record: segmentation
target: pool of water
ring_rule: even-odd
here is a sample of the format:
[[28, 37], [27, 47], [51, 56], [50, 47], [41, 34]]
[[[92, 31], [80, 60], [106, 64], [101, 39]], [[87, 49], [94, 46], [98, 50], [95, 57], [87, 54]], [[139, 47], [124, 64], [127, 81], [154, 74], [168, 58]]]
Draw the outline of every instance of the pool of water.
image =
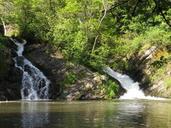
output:
[[157, 101], [135, 100], [131, 100], [127, 101], [121, 100], [114, 101], [104, 101], [68, 102], [25, 102], [21, 101], [15, 102], [4, 102], [0, 103], [0, 128], [171, 128], [171, 101]]

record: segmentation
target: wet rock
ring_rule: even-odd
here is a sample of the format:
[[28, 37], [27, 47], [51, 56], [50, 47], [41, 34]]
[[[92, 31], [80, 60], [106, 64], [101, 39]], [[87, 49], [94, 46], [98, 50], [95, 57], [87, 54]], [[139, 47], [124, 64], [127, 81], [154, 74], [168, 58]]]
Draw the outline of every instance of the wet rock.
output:
[[14, 55], [12, 54], [14, 53], [12, 47], [12, 43], [10, 43], [9, 39], [5, 37], [4, 36], [4, 41], [3, 43], [5, 47], [2, 55], [3, 55], [1, 59], [4, 58], [3, 60], [3, 64], [1, 65], [4, 65], [3, 70], [4, 71], [0, 71], [0, 100], [16, 100], [21, 98], [20, 94], [20, 90], [21, 80], [22, 73], [19, 69], [15, 68], [13, 58]]
[[50, 98], [55, 99], [62, 93], [62, 83], [64, 79], [64, 75], [66, 70], [65, 66], [66, 62], [62, 57], [59, 52], [55, 52], [51, 51], [54, 50], [49, 46], [51, 45], [43, 44], [33, 44], [29, 45], [26, 45], [25, 49], [25, 53], [24, 53], [26, 58], [30, 60], [33, 64], [34, 65], [40, 69], [51, 82], [50, 86], [50, 90], [49, 91], [51, 95]]

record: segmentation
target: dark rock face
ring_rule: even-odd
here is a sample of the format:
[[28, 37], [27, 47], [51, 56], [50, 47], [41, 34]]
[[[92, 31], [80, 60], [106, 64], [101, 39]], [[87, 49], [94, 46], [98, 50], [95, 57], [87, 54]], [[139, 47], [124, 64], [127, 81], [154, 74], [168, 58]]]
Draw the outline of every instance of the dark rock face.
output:
[[33, 64], [34, 65], [40, 69], [51, 82], [50, 86], [50, 90], [49, 91], [51, 95], [50, 98], [52, 99], [56, 99], [62, 92], [61, 87], [61, 83], [64, 79], [65, 67], [66, 62], [63, 59], [60, 53], [55, 52], [54, 54], [50, 54], [53, 53], [53, 49], [48, 45], [44, 44], [33, 44], [31, 45], [26, 46], [25, 51], [25, 57], [29, 59]]
[[[45, 74], [50, 81], [51, 81], [49, 93], [51, 94], [50, 98], [53, 99], [57, 99], [57, 98], [70, 100], [74, 100], [103, 99], [105, 98], [105, 91], [101, 90], [100, 86], [105, 78], [105, 77], [91, 71], [84, 67], [85, 66], [77, 65], [73, 64], [64, 60], [63, 56], [57, 50], [53, 51], [53, 49], [49, 46], [51, 45], [43, 44], [33, 44], [25, 46], [24, 56], [28, 59]], [[21, 87], [22, 76], [22, 72], [20, 69], [16, 68], [15, 67], [13, 59], [16, 55], [15, 51], [16, 49], [15, 45], [8, 43], [8, 46], [6, 56], [7, 56], [5, 64], [6, 64], [8, 68], [7, 71], [6, 76], [1, 74], [0, 81], [0, 100], [16, 100], [21, 99], [20, 89]], [[71, 72], [75, 74], [79, 77], [74, 83], [70, 83], [69, 86], [64, 82], [68, 73], [72, 73]], [[23, 59], [22, 57], [18, 57], [19, 61], [18, 62], [22, 64], [23, 63]]]
[[20, 88], [21, 84], [21, 72], [18, 70], [14, 68], [12, 69], [11, 69], [8, 75], [8, 77], [4, 78], [6, 79], [0, 81], [0, 100], [17, 100], [21, 99], [20, 90], [21, 86]]
[[0, 71], [0, 100], [16, 100], [21, 99], [20, 91], [21, 79], [22, 72], [19, 69], [15, 68], [13, 58], [16, 55], [12, 54], [14, 53], [13, 48], [13, 44], [7, 39], [6, 38], [5, 47], [3, 50], [3, 55], [1, 59], [4, 58], [3, 60], [3, 64], [0, 66], [4, 65], [6, 66], [2, 67], [3, 69], [3, 71]]
[[4, 30], [3, 25], [0, 24], [0, 34], [4, 35]]

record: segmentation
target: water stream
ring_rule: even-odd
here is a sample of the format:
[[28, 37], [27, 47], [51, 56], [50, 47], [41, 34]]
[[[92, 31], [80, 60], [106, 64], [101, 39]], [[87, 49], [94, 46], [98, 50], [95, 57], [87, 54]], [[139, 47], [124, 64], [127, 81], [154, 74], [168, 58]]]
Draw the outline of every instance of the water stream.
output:
[[17, 56], [18, 57], [13, 58], [15, 62], [15, 67], [19, 68], [22, 72], [23, 73], [22, 78], [22, 82], [21, 95], [23, 100], [33, 100], [48, 99], [49, 97], [49, 86], [50, 82], [42, 72], [36, 67], [27, 59], [23, 56], [24, 46], [26, 43], [24, 40], [23, 43], [21, 43], [16, 40], [12, 38], [10, 38], [15, 44], [17, 47], [17, 52], [16, 50]]
[[113, 70], [109, 67], [107, 67], [102, 70], [112, 77], [119, 81], [121, 85], [126, 91], [126, 93], [119, 98], [122, 99], [144, 99], [159, 100], [163, 100], [164, 98], [155, 97], [151, 96], [145, 96], [144, 92], [140, 89], [139, 84], [138, 82], [134, 82], [129, 76], [124, 74], [124, 75], [121, 74]]

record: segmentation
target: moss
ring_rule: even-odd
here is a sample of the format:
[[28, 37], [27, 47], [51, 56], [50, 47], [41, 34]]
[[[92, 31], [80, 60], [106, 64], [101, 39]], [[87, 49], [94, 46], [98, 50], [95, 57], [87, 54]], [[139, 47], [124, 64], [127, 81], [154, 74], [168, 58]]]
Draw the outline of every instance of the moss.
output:
[[68, 72], [66, 75], [65, 79], [64, 79], [63, 83], [65, 86], [69, 86], [75, 83], [77, 80], [78, 79], [76, 74], [73, 72]]
[[162, 67], [158, 69], [155, 69], [154, 73], [153, 71], [152, 74], [149, 75], [151, 83], [152, 82], [153, 82], [157, 80], [163, 76], [165, 72], [165, 67]]
[[171, 79], [167, 77], [167, 78], [164, 79], [164, 85], [166, 88], [167, 89], [171, 87]]

